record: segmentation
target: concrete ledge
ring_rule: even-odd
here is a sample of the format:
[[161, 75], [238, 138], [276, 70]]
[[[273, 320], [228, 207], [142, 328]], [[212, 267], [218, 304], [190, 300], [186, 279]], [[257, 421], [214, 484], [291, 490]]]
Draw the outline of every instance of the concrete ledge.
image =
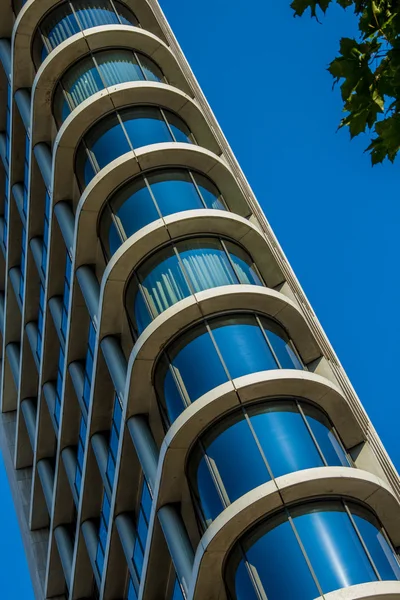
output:
[[82, 195], [77, 210], [99, 212], [109, 196], [115, 192], [119, 187], [144, 171], [158, 168], [173, 167], [185, 167], [196, 170], [208, 176], [222, 194], [230, 210], [244, 217], [249, 217], [249, 209], [241, 190], [232, 172], [224, 160], [208, 150], [199, 146], [186, 143], [168, 142], [149, 145], [139, 149], [135, 152], [131, 151], [117, 158], [101, 170], [91, 181]]
[[195, 137], [198, 144], [217, 154], [221, 152], [213, 134], [199, 106], [191, 97], [175, 87], [162, 83], [144, 81], [123, 83], [108, 88], [108, 95], [104, 91], [98, 92], [75, 108], [62, 125], [57, 135], [53, 149], [53, 169], [54, 177], [53, 188], [55, 192], [54, 202], [73, 197], [74, 155], [80, 140], [87, 130], [100, 119], [107, 114], [113, 111], [127, 106], [147, 104], [156, 105], [167, 109], [178, 115], [185, 121]]
[[316, 600], [388, 600], [400, 600], [400, 581], [381, 581], [377, 582], [372, 582], [353, 586], [326, 594]]
[[263, 399], [281, 397], [296, 397], [313, 402], [328, 414], [343, 440], [346, 447], [350, 447], [363, 440], [362, 431], [340, 390], [327, 379], [306, 371], [288, 370], [278, 370], [261, 372], [235, 379], [231, 382], [224, 383], [201, 397], [188, 407], [171, 426], [166, 435], [161, 448], [158, 468], [156, 489], [155, 493], [157, 508], [167, 503], [179, 502], [185, 473], [185, 465], [192, 446], [203, 432], [212, 427], [213, 423], [230, 410]]
[[[32, 88], [32, 95], [33, 99], [31, 121], [34, 125], [32, 133], [32, 142], [33, 146], [42, 141], [46, 141], [51, 138], [52, 114], [52, 101], [55, 88], [62, 74], [71, 66], [90, 52], [108, 48], [129, 48], [145, 54], [152, 58], [159, 66], [170, 84], [190, 95], [190, 89], [174, 56], [166, 44], [159, 38], [141, 28], [125, 25], [106, 25], [91, 28], [73, 35], [58, 46], [48, 55], [38, 70]], [[108, 95], [108, 88], [104, 88], [99, 94]], [[14, 90], [22, 85], [17, 85], [18, 77], [14, 83]], [[15, 66], [15, 73], [19, 73], [19, 66]]]
[[[239, 539], [259, 520], [278, 509], [288, 504], [320, 497], [340, 496], [364, 503], [376, 513], [395, 545], [400, 543], [400, 522], [398, 518], [399, 503], [389, 486], [376, 476], [361, 470], [341, 467], [322, 467], [297, 472], [284, 476], [262, 485], [243, 496], [223, 511], [208, 528], [201, 540], [196, 552], [191, 585], [188, 600], [218, 600], [223, 584], [223, 568], [224, 562], [235, 542]], [[344, 598], [361, 598], [369, 596], [344, 596]]]
[[[31, 54], [32, 39], [37, 26], [40, 22], [46, 13], [58, 4], [60, 0], [27, 0], [18, 15], [14, 27], [14, 33], [12, 41], [14, 64], [14, 89], [25, 87], [31, 87], [33, 68]], [[147, 1], [139, 2], [139, 3], [134, 0], [124, 0], [124, 2], [132, 11], [136, 16], [143, 30], [151, 32], [166, 43], [166, 39], [159, 24], [154, 14]]]
[[286, 296], [269, 288], [247, 285], [233, 285], [213, 288], [185, 298], [166, 310], [149, 324], [137, 341], [130, 355], [125, 393], [128, 403], [126, 418], [128, 419], [134, 414], [147, 413], [151, 399], [154, 395], [152, 378], [156, 361], [162, 349], [166, 347], [170, 340], [189, 326], [205, 317], [218, 313], [246, 310], [258, 312], [266, 316], [273, 317], [285, 328], [296, 346], [304, 362], [308, 363], [320, 355], [320, 350], [297, 306]]
[[[137, 266], [143, 259], [165, 243], [187, 236], [197, 235], [202, 236], [223, 236], [239, 243], [249, 252], [261, 273], [268, 287], [273, 287], [280, 281], [282, 277], [259, 229], [243, 217], [224, 211], [208, 209], [201, 209], [181, 212], [151, 223], [140, 230], [126, 241], [112, 257], [106, 268], [102, 281], [100, 304], [102, 308], [101, 336], [120, 331], [121, 325], [121, 315], [124, 310], [124, 291], [132, 273]], [[84, 263], [86, 256], [85, 247], [88, 243], [88, 230], [82, 226], [80, 220], [78, 225], [77, 258], [77, 264]]]

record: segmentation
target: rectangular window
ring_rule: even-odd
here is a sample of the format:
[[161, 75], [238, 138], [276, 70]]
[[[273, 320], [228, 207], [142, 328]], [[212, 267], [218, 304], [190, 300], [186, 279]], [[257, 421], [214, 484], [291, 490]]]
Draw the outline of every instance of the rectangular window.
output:
[[63, 305], [62, 312], [61, 333], [64, 340], [66, 339], [68, 320], [68, 316], [70, 293], [71, 284], [72, 268], [72, 261], [68, 251], [66, 257], [66, 262], [64, 282]]
[[94, 355], [96, 339], [97, 332], [95, 327], [92, 321], [90, 321], [88, 337], [88, 341], [86, 357], [85, 362], [84, 385], [83, 392], [83, 399], [86, 409], [89, 410], [90, 398], [92, 382], [93, 371], [94, 361]]
[[104, 566], [104, 560], [107, 540], [109, 519], [110, 519], [110, 503], [106, 492], [104, 490], [102, 509], [101, 509], [99, 530], [98, 537], [98, 544], [96, 558], [96, 565], [101, 578]]
[[117, 394], [115, 394], [114, 401], [113, 417], [112, 422], [110, 435], [108, 459], [107, 464], [107, 469], [106, 473], [108, 481], [112, 489], [114, 480], [116, 467], [116, 463], [120, 433], [122, 418], [122, 404]]
[[43, 275], [46, 276], [48, 250], [49, 236], [50, 211], [50, 197], [48, 192], [46, 192], [45, 203], [44, 223], [43, 238], [42, 251], [41, 270]]
[[146, 479], [143, 478], [142, 490], [136, 528], [137, 535], [135, 541], [133, 554], [132, 558], [136, 573], [139, 580], [141, 576], [143, 567], [144, 555], [148, 532], [150, 514], [151, 512], [152, 499]]
[[79, 496], [81, 488], [83, 467], [85, 451], [85, 447], [87, 431], [87, 424], [84, 415], [81, 416], [79, 435], [78, 441], [77, 456], [77, 461], [75, 477], [75, 488], [78, 495]]

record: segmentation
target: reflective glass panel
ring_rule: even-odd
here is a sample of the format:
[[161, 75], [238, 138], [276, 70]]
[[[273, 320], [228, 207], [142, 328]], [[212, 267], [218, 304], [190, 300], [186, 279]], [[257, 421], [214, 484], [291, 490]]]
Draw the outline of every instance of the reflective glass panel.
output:
[[341, 444], [333, 432], [328, 420], [320, 411], [309, 405], [302, 405], [307, 422], [328, 465], [333, 466], [350, 466], [350, 465], [345, 452]]
[[192, 135], [189, 129], [183, 121], [176, 115], [169, 111], [165, 110], [163, 111], [173, 135], [176, 142], [185, 143], [193, 143]]
[[394, 552], [383, 533], [379, 524], [375, 518], [356, 506], [350, 505], [350, 510], [357, 527], [376, 567], [382, 580], [400, 580], [400, 566]]
[[219, 193], [216, 187], [212, 184], [210, 180], [203, 176], [197, 173], [194, 173], [193, 176], [203, 201], [206, 207], [212, 209], [226, 210]]
[[182, 170], [164, 170], [159, 171], [148, 177], [148, 180], [162, 215], [165, 216], [182, 211], [194, 209], [200, 209], [204, 207], [200, 197], [191, 179], [188, 171]]
[[159, 215], [145, 182], [141, 177], [124, 188], [111, 203], [114, 211], [119, 220], [127, 238], [134, 234], [146, 225], [157, 220]]
[[348, 515], [339, 503], [332, 503], [332, 507], [321, 505], [316, 507], [306, 514], [297, 515], [295, 510], [291, 511], [295, 525], [318, 580], [324, 593], [377, 579], [371, 565]]
[[135, 107], [123, 112], [121, 115], [129, 137], [134, 148], [138, 148], [152, 144], [166, 142], [171, 142], [172, 138], [169, 130], [160, 110], [155, 107], [148, 106], [144, 107]]
[[311, 600], [318, 598], [320, 594], [312, 576], [292, 528], [286, 518], [282, 517], [279, 524], [274, 524], [257, 539], [245, 553], [249, 564], [256, 570], [258, 578], [264, 589], [268, 600]]
[[196, 474], [196, 490], [198, 495], [202, 513], [207, 524], [209, 524], [222, 512], [225, 507], [221, 495], [218, 490], [215, 479], [212, 477], [211, 469], [205, 456], [203, 456], [198, 464]]
[[251, 373], [278, 368], [255, 317], [251, 316], [239, 316], [232, 318], [226, 318], [219, 320], [213, 322], [211, 326], [215, 340], [224, 360], [231, 377], [234, 378]]
[[295, 403], [290, 401], [286, 401], [276, 405], [268, 405], [258, 408], [248, 409], [252, 425], [272, 471], [274, 477], [309, 468], [323, 466], [323, 462], [300, 413]]
[[185, 344], [173, 358], [171, 362], [176, 373], [177, 378], [182, 381], [189, 398], [192, 402], [208, 391], [227, 381], [227, 377], [225, 371], [217, 353], [209, 333], [202, 327], [201, 329], [197, 328], [195, 336]]
[[276, 356], [280, 364], [280, 367], [286, 369], [304, 369], [297, 357], [286, 335], [282, 329], [273, 322], [261, 319], [265, 332]]
[[101, 74], [104, 80], [106, 86], [110, 86], [126, 82], [143, 80], [144, 78], [141, 70], [132, 51], [121, 49], [115, 50], [107, 50], [96, 54], [95, 57]]
[[[88, 148], [92, 153], [97, 163], [98, 169], [102, 169], [116, 158], [131, 150], [128, 140], [116, 115], [114, 114], [97, 123], [85, 137], [85, 141]], [[88, 162], [89, 158], [85, 161]]]
[[176, 246], [183, 264], [186, 272], [189, 278], [194, 292], [197, 292], [214, 287], [238, 283], [237, 279], [227, 256], [219, 240], [217, 239], [204, 239], [197, 240], [190, 240], [178, 243]]
[[267, 468], [246, 419], [241, 414], [241, 418], [219, 434], [207, 447], [206, 452], [220, 479], [230, 502], [232, 502], [247, 492], [271, 479], [270, 478]]
[[241, 284], [263, 285], [263, 283], [257, 273], [253, 266], [253, 262], [244, 250], [232, 242], [226, 241], [225, 245], [229, 254], [239, 280]]

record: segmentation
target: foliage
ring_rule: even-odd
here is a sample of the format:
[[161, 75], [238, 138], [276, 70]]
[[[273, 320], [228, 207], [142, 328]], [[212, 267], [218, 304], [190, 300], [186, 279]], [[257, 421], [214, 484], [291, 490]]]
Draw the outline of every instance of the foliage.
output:
[[309, 8], [312, 16], [318, 19], [318, 12], [325, 13], [331, 3], [335, 2], [343, 8], [352, 8], [358, 17], [359, 39], [341, 38], [339, 55], [333, 60], [328, 69], [336, 83], [341, 82], [341, 92], [345, 115], [338, 127], [348, 126], [352, 138], [367, 130], [371, 132], [373, 136], [370, 144], [366, 150], [371, 153], [372, 164], [381, 163], [386, 157], [393, 162], [400, 148], [400, 0], [293, 0], [291, 6], [296, 16], [302, 16]]

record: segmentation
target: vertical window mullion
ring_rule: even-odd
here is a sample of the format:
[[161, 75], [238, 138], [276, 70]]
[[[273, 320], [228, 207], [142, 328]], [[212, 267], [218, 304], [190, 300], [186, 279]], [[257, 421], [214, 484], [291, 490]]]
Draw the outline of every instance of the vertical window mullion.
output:
[[324, 594], [310, 560], [307, 554], [304, 546], [298, 533], [293, 520], [288, 510], [289, 509], [285, 509], [289, 523], [295, 536], [308, 567], [321, 597], [324, 597]]
[[295, 401], [296, 405], [299, 412], [307, 429], [310, 436], [313, 441], [316, 448], [324, 464], [324, 466], [329, 466], [329, 465], [326, 459], [312, 430], [307, 420], [300, 403], [296, 399]]
[[382, 579], [377, 568], [373, 559], [367, 547], [354, 519], [348, 506], [346, 502], [342, 501], [343, 505], [353, 527], [359, 540], [364, 551], [373, 569], [378, 581], [381, 581]]
[[217, 343], [212, 333], [212, 330], [207, 320], [204, 321], [207, 330], [210, 336], [216, 350], [218, 356], [224, 369], [226, 374], [229, 381], [232, 381], [232, 378], [227, 367]]
[[258, 315], [258, 314], [254, 313], [255, 318], [261, 330], [263, 336], [265, 340], [278, 367], [279, 368], [281, 369], [282, 367], [275, 352], [269, 339], [266, 333]]
[[170, 134], [173, 142], [176, 142], [176, 139], [174, 135], [164, 111], [160, 106], [158, 109], [160, 112], [164, 120]]

